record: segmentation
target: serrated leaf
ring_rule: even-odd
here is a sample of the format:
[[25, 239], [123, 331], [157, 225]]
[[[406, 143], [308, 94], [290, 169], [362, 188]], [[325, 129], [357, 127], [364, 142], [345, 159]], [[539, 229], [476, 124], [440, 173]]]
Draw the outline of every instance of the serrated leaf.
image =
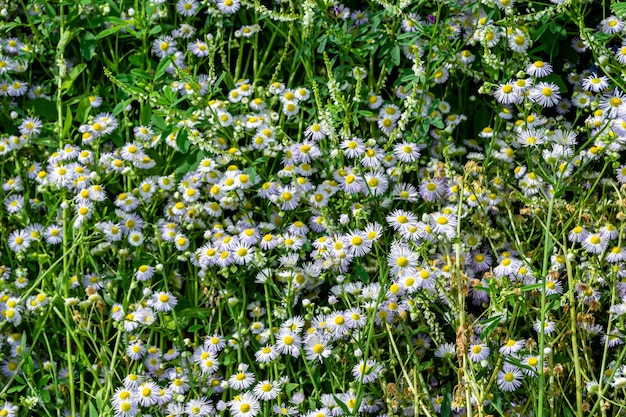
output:
[[618, 2], [620, 3], [615, 3], [610, 6], [611, 9], [616, 16], [621, 19], [625, 19], [626, 17], [626, 2]]

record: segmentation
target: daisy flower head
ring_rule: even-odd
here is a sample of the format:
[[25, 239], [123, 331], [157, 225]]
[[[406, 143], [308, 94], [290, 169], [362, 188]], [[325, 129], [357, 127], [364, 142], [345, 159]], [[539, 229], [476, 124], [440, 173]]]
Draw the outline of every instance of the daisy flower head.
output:
[[522, 366], [522, 372], [528, 376], [532, 376], [536, 375], [539, 369], [540, 357], [536, 355], [528, 354], [520, 361]]
[[199, 6], [198, 2], [194, 0], [179, 0], [176, 5], [176, 11], [181, 15], [187, 17], [193, 16], [196, 12]]
[[230, 411], [233, 417], [254, 417], [259, 413], [260, 409], [260, 402], [253, 394], [249, 392], [244, 393], [236, 396], [230, 403]]
[[527, 50], [530, 45], [530, 40], [528, 36], [521, 30], [515, 30], [508, 38], [508, 44], [511, 49], [512, 50], [519, 53], [523, 53]]
[[509, 392], [515, 391], [517, 389], [522, 385], [522, 381], [523, 377], [522, 372], [516, 367], [509, 364], [505, 364], [502, 370], [498, 372], [497, 381], [498, 386], [504, 391]]
[[240, 6], [240, 1], [238, 0], [214, 0], [215, 3], [219, 11], [223, 14], [233, 14], [239, 10]]
[[311, 336], [306, 339], [304, 348], [307, 360], [317, 360], [321, 362], [332, 354], [332, 349], [328, 340], [318, 335], [318, 331]]
[[184, 411], [189, 417], [206, 417], [215, 413], [215, 410], [211, 401], [206, 399], [205, 397], [202, 397], [198, 399], [193, 399], [189, 400], [185, 406]]
[[584, 227], [580, 226], [576, 226], [568, 232], [568, 240], [571, 242], [576, 243], [580, 243], [584, 241], [589, 235], [589, 233]]
[[305, 137], [310, 140], [318, 141], [324, 138], [328, 135], [328, 131], [323, 124], [319, 123], [313, 123], [306, 128], [304, 132]]
[[560, 91], [559, 87], [556, 84], [547, 82], [540, 82], [530, 90], [530, 94], [529, 96], [532, 101], [537, 103], [544, 107], [552, 107], [557, 104], [561, 100]]
[[473, 362], [479, 362], [483, 360], [487, 359], [490, 353], [490, 348], [486, 344], [482, 343], [475, 343], [470, 345], [468, 354], [470, 358]]
[[280, 393], [280, 384], [276, 382], [268, 380], [264, 380], [256, 384], [253, 390], [254, 395], [259, 399], [263, 401], [267, 401], [272, 400], [277, 398]]
[[156, 404], [158, 400], [158, 393], [160, 389], [154, 382], [150, 381], [145, 381], [137, 387], [138, 399], [139, 404], [145, 407], [148, 407]]
[[23, 119], [19, 127], [19, 133], [28, 137], [37, 137], [41, 132], [43, 124], [39, 118], [33, 117], [27, 117]]
[[233, 374], [229, 377], [228, 382], [230, 387], [236, 390], [243, 390], [249, 388], [254, 383], [256, 379], [254, 374], [250, 372], [247, 372], [248, 368], [248, 364], [240, 364], [238, 368], [238, 372]]
[[606, 250], [608, 246], [609, 240], [603, 236], [599, 233], [591, 233], [582, 241], [582, 245], [585, 250], [590, 253], [595, 254], [601, 254]]
[[543, 77], [548, 75], [552, 73], [552, 67], [549, 63], [542, 61], [535, 61], [529, 65], [526, 69], [526, 73], [532, 76], [539, 77]]
[[609, 87], [609, 80], [607, 76], [599, 76], [595, 73], [591, 73], [591, 74], [584, 78], [582, 82], [582, 86], [585, 91], [589, 91], [594, 93], [598, 93], [603, 91]]
[[555, 278], [551, 276], [546, 277], [546, 295], [548, 296], [556, 294], [562, 294], [563, 290], [563, 288], [562, 283]]
[[153, 42], [152, 51], [155, 55], [161, 59], [176, 52], [177, 41], [172, 37], [167, 35], [157, 39]]
[[398, 243], [392, 245], [390, 252], [387, 259], [388, 263], [391, 268], [391, 274], [402, 277], [409, 275], [413, 275], [416, 273], [416, 269], [418, 265], [418, 255], [404, 244]]
[[538, 319], [534, 322], [533, 327], [533, 329], [538, 333], [542, 330], [546, 335], [550, 335], [554, 332], [556, 328], [555, 323], [554, 321], [547, 320], [543, 323]]
[[402, 201], [413, 202], [418, 201], [419, 195], [417, 189], [413, 185], [406, 183], [399, 183], [394, 186], [393, 193], [394, 199]]
[[456, 227], [458, 223], [457, 219], [455, 215], [450, 213], [445, 213], [437, 212], [430, 215], [431, 219], [431, 226], [434, 233], [439, 233], [447, 236], [451, 238], [456, 235]]
[[31, 240], [30, 234], [23, 229], [21, 230], [15, 230], [9, 235], [8, 242], [9, 247], [12, 251], [17, 253], [26, 249], [30, 246]]
[[340, 146], [344, 151], [344, 153], [347, 158], [352, 159], [359, 157], [364, 153], [366, 149], [363, 139], [356, 137], [351, 138], [353, 139], [348, 139], [341, 142]]
[[301, 337], [296, 333], [289, 331], [281, 331], [277, 338], [276, 349], [278, 352], [286, 355], [290, 355], [294, 357], [298, 357], [300, 353], [300, 347], [302, 343]]
[[613, 34], [618, 33], [624, 28], [624, 23], [625, 22], [613, 15], [611, 15], [601, 21], [599, 25], [600, 29], [603, 33], [609, 34]]
[[621, 262], [626, 260], [626, 248], [619, 246], [614, 246], [608, 254], [606, 255], [605, 260], [610, 263], [612, 263]]
[[522, 339], [521, 340], [509, 339], [500, 347], [499, 352], [503, 355], [507, 356], [519, 352], [526, 345], [526, 341]]
[[355, 365], [352, 369], [352, 373], [356, 381], [362, 381], [363, 384], [366, 384], [375, 381], [383, 368], [373, 360], [368, 360], [366, 361], [362, 359], [360, 362]]
[[280, 354], [280, 353], [274, 346], [270, 345], [266, 345], [258, 350], [255, 354], [255, 358], [257, 362], [262, 363], [270, 362], [276, 359]]
[[510, 104], [519, 103], [523, 98], [515, 88], [513, 83], [510, 81], [500, 85], [494, 92], [494, 96], [498, 102], [506, 105]]
[[10, 214], [15, 214], [19, 212], [24, 206], [24, 196], [17, 194], [13, 194], [6, 198], [3, 204], [6, 210]]
[[367, 104], [368, 102], [368, 107], [373, 110], [375, 110], [379, 108], [382, 104], [383, 103], [382, 96], [376, 94], [372, 92], [371, 91], [368, 95]]
[[177, 303], [177, 298], [168, 292], [157, 292], [152, 295], [152, 297], [147, 304], [152, 307], [157, 311], [167, 312], [173, 310]]
[[613, 119], [618, 117], [620, 112], [623, 112], [624, 105], [626, 98], [625, 94], [621, 90], [615, 89], [613, 91], [602, 95], [599, 101], [599, 108], [603, 113], [607, 117]]
[[420, 154], [418, 146], [416, 144], [407, 142], [402, 142], [395, 145], [393, 153], [396, 158], [400, 161], [406, 163], [411, 163], [416, 161], [420, 158]]

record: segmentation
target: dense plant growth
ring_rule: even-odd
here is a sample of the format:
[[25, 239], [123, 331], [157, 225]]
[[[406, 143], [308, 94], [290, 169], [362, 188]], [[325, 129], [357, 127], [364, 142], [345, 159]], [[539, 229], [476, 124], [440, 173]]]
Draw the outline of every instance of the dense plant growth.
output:
[[625, 22], [626, 6], [602, 1], [376, 1], [342, 3], [323, 0], [38, 1], [0, 2], [0, 181], [2, 185], [0, 271], [0, 416], [272, 416], [485, 416], [489, 415], [614, 416], [624, 414], [625, 386], [626, 247], [624, 243], [626, 164]]

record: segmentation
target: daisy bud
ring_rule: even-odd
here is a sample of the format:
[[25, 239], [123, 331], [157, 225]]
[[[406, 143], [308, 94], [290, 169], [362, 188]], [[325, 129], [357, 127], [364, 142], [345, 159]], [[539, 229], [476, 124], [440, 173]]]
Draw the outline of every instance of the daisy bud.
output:
[[16, 119], [18, 118], [19, 114], [17, 112], [13, 111], [10, 114], [11, 119], [15, 120]]

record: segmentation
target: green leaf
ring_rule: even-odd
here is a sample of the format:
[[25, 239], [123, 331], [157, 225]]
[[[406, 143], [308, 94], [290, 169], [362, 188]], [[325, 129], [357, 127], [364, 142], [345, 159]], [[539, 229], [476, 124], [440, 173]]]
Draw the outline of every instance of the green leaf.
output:
[[44, 403], [44, 404], [48, 404], [51, 402], [51, 398], [50, 393], [47, 389], [41, 389], [43, 390], [39, 390], [39, 394], [40, 394]]
[[391, 57], [392, 63], [396, 66], [398, 66], [400, 63], [400, 49], [398, 45], [395, 45], [392, 49], [391, 53]]
[[57, 44], [57, 51], [63, 51], [71, 39], [73, 35], [73, 33], [71, 30], [67, 30], [61, 29], [61, 35], [59, 40]]
[[250, 181], [253, 183], [256, 181], [257, 173], [255, 168], [253, 167], [249, 167], [245, 169], [244, 168], [244, 173], [248, 175], [250, 177]]
[[98, 40], [106, 37], [116, 33], [127, 27], [127, 25], [123, 24], [125, 25], [119, 25], [111, 27], [99, 33], [95, 37], [96, 40]]
[[140, 124], [146, 126], [150, 124], [150, 122], [152, 114], [152, 108], [149, 103], [144, 103], [143, 108], [142, 106], [140, 117]]
[[157, 114], [152, 114], [151, 121], [152, 125], [161, 130], [164, 131], [167, 129], [167, 125], [163, 117]]
[[7, 394], [20, 391], [26, 387], [26, 385], [18, 385], [13, 387], [8, 390], [7, 389]]
[[523, 292], [525, 292], [542, 288], [543, 285], [540, 281], [539, 283], [531, 284], [523, 286], [519, 289]]
[[160, 77], [164, 75], [166, 70], [170, 64], [172, 60], [172, 57], [170, 54], [160, 61], [155, 72], [154, 79], [154, 80], [158, 80]]
[[189, 150], [190, 146], [190, 142], [188, 138], [188, 133], [186, 129], [183, 129], [178, 132], [176, 139], [176, 143], [178, 148], [181, 153], [186, 154]]
[[448, 382], [445, 387], [445, 391], [443, 395], [443, 401], [441, 405], [441, 416], [444, 417], [449, 417], [451, 414], [451, 407], [452, 397], [451, 395], [452, 391], [450, 382]]
[[483, 321], [482, 325], [485, 326], [482, 333], [486, 339], [494, 330], [495, 330], [500, 323], [501, 319], [502, 319], [502, 315], [498, 315], [491, 317], [488, 319]]
[[98, 411], [94, 405], [93, 402], [89, 401], [88, 405], [89, 411], [89, 417], [98, 417], [99, 415]]
[[87, 97], [86, 97], [81, 100], [80, 101], [78, 107], [76, 111], [75, 118], [81, 124], [86, 122], [87, 120], [88, 115], [89, 111], [91, 108], [89, 100]]
[[66, 113], [65, 117], [61, 136], [64, 137], [69, 133], [72, 124], [73, 118], [72, 112], [69, 105], [68, 107], [67, 105]]
[[437, 128], [439, 129], [443, 129], [445, 126], [443, 122], [440, 118], [435, 118], [431, 120], [431, 124]]
[[431, 366], [432, 366], [433, 362], [434, 361], [430, 360], [419, 364], [416, 369], [419, 372], [421, 372], [427, 369]]
[[626, 2], [618, 2], [620, 3], [615, 3], [610, 6], [611, 9], [616, 16], [621, 19], [625, 19], [626, 17]]
[[116, 105], [112, 112], [114, 116], [115, 116], [121, 113], [133, 100], [133, 98], [129, 98], [125, 100], [124, 100]]
[[149, 35], [154, 35], [156, 34], [161, 33], [162, 29], [160, 25], [156, 25], [150, 30]]
[[357, 274], [361, 281], [367, 283], [369, 282], [369, 276], [366, 271], [364, 267], [359, 264], [358, 263], [355, 267]]
[[58, 116], [55, 102], [47, 99], [41, 98], [30, 100], [25, 101], [22, 106], [26, 110], [31, 109], [37, 115], [45, 119], [50, 120], [56, 120]]
[[94, 34], [90, 32], [85, 32], [81, 37], [79, 41], [80, 47], [80, 51], [81, 55], [84, 59], [88, 61], [92, 59], [94, 55], [96, 48], [97, 43], [96, 38]]
[[76, 79], [86, 68], [88, 66], [84, 63], [82, 63], [77, 65], [71, 70], [66, 79], [61, 86], [61, 91], [65, 91], [69, 90]]

